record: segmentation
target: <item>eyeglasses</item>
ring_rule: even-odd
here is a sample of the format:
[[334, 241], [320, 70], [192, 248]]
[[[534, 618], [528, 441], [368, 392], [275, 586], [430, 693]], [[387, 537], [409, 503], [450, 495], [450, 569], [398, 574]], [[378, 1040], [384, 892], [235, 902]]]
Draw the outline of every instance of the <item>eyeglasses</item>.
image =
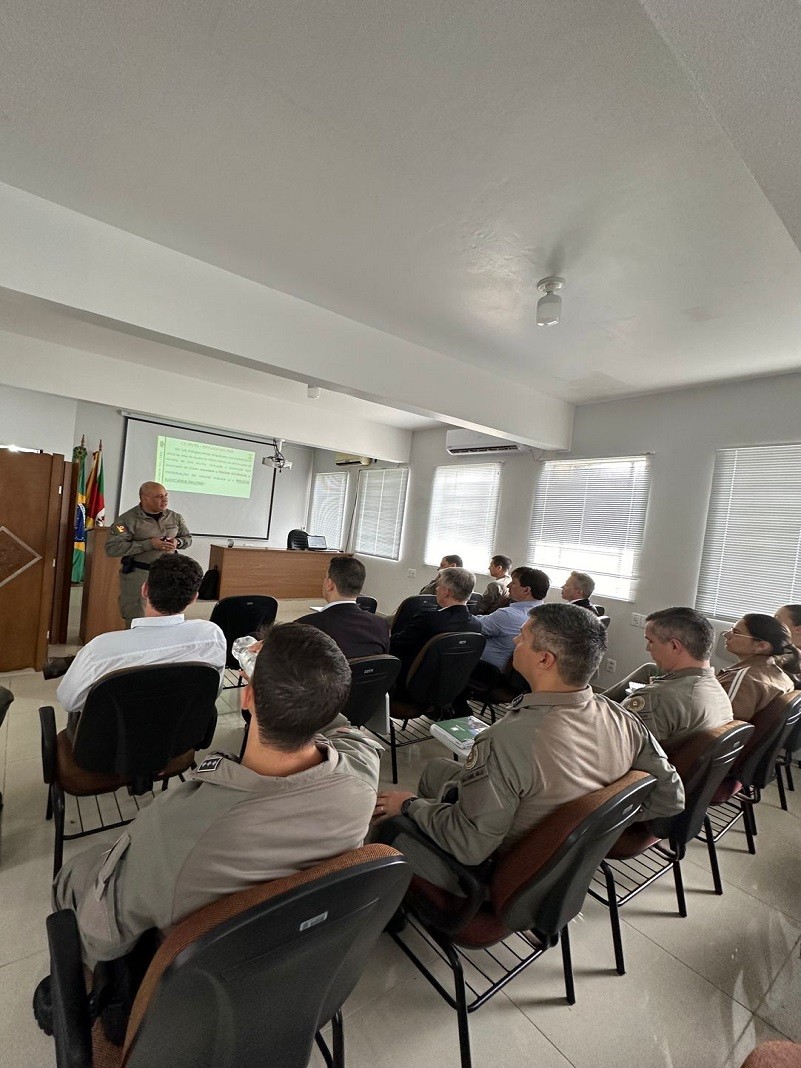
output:
[[739, 631], [735, 629], [730, 629], [724, 632], [724, 636], [738, 636], [747, 637], [753, 640], [757, 640], [746, 631]]

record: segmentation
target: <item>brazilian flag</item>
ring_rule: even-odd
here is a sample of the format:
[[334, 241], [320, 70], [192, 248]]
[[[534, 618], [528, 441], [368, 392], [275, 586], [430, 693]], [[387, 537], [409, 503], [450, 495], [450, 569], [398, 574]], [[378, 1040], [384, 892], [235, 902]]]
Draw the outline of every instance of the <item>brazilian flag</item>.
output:
[[82, 583], [84, 575], [86, 540], [86, 517], [85, 513], [86, 499], [86, 466], [87, 450], [85, 446], [85, 438], [82, 437], [81, 444], [76, 446], [73, 451], [73, 463], [78, 463], [78, 478], [76, 496], [73, 561], [71, 579], [73, 583]]

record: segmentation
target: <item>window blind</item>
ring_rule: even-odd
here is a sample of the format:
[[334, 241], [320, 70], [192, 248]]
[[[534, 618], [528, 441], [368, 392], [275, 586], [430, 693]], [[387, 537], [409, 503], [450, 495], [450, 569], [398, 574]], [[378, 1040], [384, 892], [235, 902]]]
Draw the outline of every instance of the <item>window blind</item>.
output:
[[771, 614], [781, 605], [801, 601], [801, 444], [723, 449], [717, 452], [705, 534], [696, 605], [699, 610], [720, 619], [734, 621], [746, 612], [765, 612]]
[[430, 513], [424, 559], [425, 563], [436, 566], [444, 555], [458, 553], [463, 559], [465, 567], [475, 571], [486, 572], [493, 551], [500, 494], [500, 465], [496, 463], [458, 466], [442, 466], [435, 469]]
[[364, 470], [359, 473], [358, 497], [356, 509], [354, 548], [356, 552], [383, 558], [397, 560], [400, 554], [400, 546], [409, 472], [407, 468]]
[[562, 584], [572, 570], [588, 572], [596, 582], [596, 594], [630, 600], [634, 597], [648, 501], [650, 474], [647, 456], [548, 462], [544, 464], [534, 504], [529, 545], [530, 562], [546, 571], [554, 584]]
[[346, 504], [348, 472], [317, 473], [314, 480], [308, 527], [310, 534], [325, 535], [327, 547], [337, 549], [342, 547], [342, 533]]

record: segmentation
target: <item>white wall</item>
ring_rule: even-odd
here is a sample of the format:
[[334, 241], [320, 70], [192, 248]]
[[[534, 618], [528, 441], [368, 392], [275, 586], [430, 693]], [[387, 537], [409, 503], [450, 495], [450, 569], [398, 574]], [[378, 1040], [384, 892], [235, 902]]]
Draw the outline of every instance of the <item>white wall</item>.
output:
[[76, 402], [69, 398], [38, 394], [27, 390], [0, 385], [0, 445], [15, 445], [22, 448], [37, 449], [49, 453], [60, 453], [70, 460], [75, 442], [74, 435], [76, 412]]
[[[632, 612], [646, 613], [670, 605], [694, 605], [716, 448], [801, 440], [801, 373], [583, 406], [576, 409], [573, 457], [596, 457], [652, 453], [652, 481], [638, 589], [634, 603], [600, 597], [611, 618], [608, 656], [618, 661], [616, 673], [601, 673], [601, 682], [612, 682], [646, 660], [643, 631], [631, 625]], [[364, 558], [368, 571], [367, 591], [379, 599], [381, 611], [391, 611], [403, 597], [415, 593], [433, 574], [433, 568], [422, 564], [434, 467], [443, 464], [486, 461], [490, 458], [453, 458], [445, 453], [445, 430], [415, 432], [412, 443], [410, 484], [400, 561], [392, 562]], [[529, 525], [539, 467], [528, 455], [504, 460], [500, 511], [494, 550], [511, 556], [516, 564], [525, 562]], [[333, 470], [330, 454], [315, 453], [315, 471]], [[761, 603], [756, 590], [754, 610], [772, 611], [778, 606]], [[415, 577], [407, 577], [408, 567], [418, 571]], [[549, 598], [558, 598], [559, 590], [553, 590]]]

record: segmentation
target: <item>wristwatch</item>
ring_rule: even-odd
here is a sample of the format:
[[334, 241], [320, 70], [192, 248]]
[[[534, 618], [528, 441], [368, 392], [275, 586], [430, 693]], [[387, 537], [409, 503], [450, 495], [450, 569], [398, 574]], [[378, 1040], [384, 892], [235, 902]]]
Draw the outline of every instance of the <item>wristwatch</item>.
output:
[[411, 803], [418, 799], [418, 795], [413, 796], [408, 798], [403, 801], [400, 808], [400, 814], [404, 816], [408, 816], [408, 810]]

